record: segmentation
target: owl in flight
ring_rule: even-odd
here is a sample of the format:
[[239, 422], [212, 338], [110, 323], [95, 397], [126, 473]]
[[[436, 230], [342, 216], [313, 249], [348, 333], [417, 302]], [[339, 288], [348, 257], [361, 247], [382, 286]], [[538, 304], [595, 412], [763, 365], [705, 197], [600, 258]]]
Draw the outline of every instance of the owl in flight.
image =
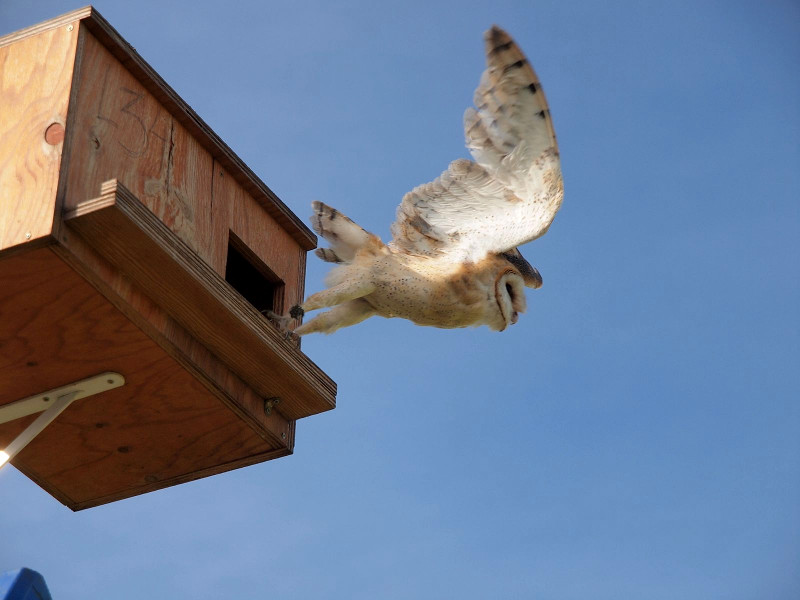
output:
[[508, 34], [495, 25], [485, 34], [487, 67], [473, 98], [476, 108], [467, 108], [464, 117], [466, 144], [475, 160], [457, 159], [435, 181], [417, 187], [404, 196], [391, 229], [392, 239], [387, 245], [332, 207], [314, 201], [311, 227], [331, 245], [315, 251], [322, 260], [338, 264], [325, 279], [329, 288], [314, 294], [290, 310], [291, 318], [300, 319], [306, 311], [333, 307], [294, 329], [294, 334], [328, 333], [360, 322], [374, 315], [405, 318], [419, 325], [449, 328], [485, 325], [498, 332], [517, 322], [518, 315], [526, 310], [525, 287], [540, 288], [543, 279], [516, 248], [545, 234], [562, 202], [563, 188], [558, 149], [550, 113], [541, 85], [525, 56]]

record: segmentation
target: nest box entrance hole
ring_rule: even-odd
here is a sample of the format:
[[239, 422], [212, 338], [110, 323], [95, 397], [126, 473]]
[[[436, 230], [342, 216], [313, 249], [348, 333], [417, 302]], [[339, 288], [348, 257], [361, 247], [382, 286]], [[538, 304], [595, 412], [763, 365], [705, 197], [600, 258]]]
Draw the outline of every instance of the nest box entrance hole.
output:
[[237, 237], [231, 232], [229, 236], [225, 275], [226, 281], [235, 289], [251, 304], [261, 312], [269, 310], [279, 314], [283, 313], [284, 282]]

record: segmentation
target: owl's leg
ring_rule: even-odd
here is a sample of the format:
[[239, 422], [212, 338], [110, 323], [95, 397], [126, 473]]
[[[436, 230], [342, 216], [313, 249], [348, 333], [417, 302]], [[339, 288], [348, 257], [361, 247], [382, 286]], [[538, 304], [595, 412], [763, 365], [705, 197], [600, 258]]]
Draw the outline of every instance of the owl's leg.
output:
[[368, 281], [360, 280], [345, 281], [328, 289], [318, 292], [309, 296], [299, 308], [304, 312], [341, 304], [347, 301], [362, 297], [372, 293], [375, 289], [375, 285]]
[[363, 299], [357, 299], [348, 301], [318, 315], [295, 329], [294, 333], [300, 336], [310, 333], [318, 332], [328, 334], [341, 328], [357, 324], [375, 314], [375, 309]]

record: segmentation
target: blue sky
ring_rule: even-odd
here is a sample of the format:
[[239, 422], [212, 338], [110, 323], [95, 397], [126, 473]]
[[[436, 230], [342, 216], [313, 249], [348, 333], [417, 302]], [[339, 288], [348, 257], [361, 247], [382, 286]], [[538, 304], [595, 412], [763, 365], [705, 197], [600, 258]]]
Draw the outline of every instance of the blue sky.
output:
[[[73, 514], [11, 467], [0, 472], [0, 570], [27, 566], [42, 572], [56, 598], [316, 598], [789, 599], [800, 597], [800, 215], [800, 6], [795, 2], [346, 2], [108, 2], [95, 6], [279, 196], [304, 219], [312, 199], [324, 200], [385, 239], [403, 193], [437, 176], [455, 158], [466, 156], [460, 120], [484, 66], [481, 33], [494, 22], [506, 28], [524, 49], [546, 89], [561, 150], [567, 196], [549, 234], [522, 249], [544, 277], [544, 288], [528, 291], [528, 311], [510, 331], [428, 329], [377, 318], [327, 337], [308, 337], [303, 350], [339, 383], [338, 409], [299, 422], [294, 456]], [[71, 2], [4, 0], [0, 4], [0, 32], [10, 32], [78, 7]], [[319, 290], [326, 268], [311, 256], [306, 290]]]

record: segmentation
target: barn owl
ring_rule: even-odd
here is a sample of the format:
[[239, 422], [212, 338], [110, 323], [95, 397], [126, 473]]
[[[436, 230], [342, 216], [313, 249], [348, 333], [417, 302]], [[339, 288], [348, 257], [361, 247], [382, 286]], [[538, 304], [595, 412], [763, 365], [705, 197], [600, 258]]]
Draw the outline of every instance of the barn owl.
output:
[[536, 75], [516, 43], [496, 25], [484, 34], [488, 65], [474, 95], [475, 108], [467, 108], [464, 117], [466, 144], [475, 160], [457, 159], [434, 181], [417, 187], [403, 197], [391, 228], [392, 240], [386, 244], [332, 207], [313, 201], [312, 228], [331, 245], [315, 251], [322, 260], [337, 264], [326, 279], [327, 289], [313, 294], [290, 310], [291, 318], [300, 319], [308, 311], [331, 307], [293, 330], [298, 336], [314, 332], [328, 333], [358, 323], [374, 315], [405, 318], [419, 325], [452, 328], [484, 325], [499, 332], [518, 321], [518, 315], [526, 310], [525, 287], [540, 288], [542, 278], [516, 248], [545, 234], [562, 202], [563, 188], [558, 149], [548, 105]]

